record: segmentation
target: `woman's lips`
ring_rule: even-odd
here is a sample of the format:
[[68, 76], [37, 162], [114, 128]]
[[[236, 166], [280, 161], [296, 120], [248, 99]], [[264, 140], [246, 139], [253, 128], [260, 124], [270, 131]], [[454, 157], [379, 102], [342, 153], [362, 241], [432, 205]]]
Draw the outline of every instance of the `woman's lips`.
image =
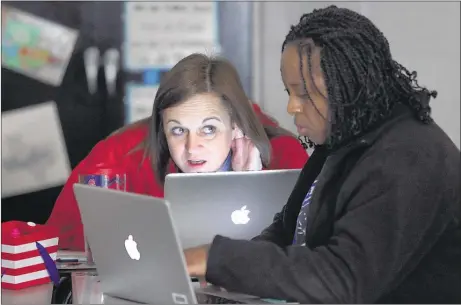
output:
[[308, 129], [299, 125], [296, 125], [297, 131], [299, 133], [305, 133], [307, 130]]
[[202, 160], [188, 160], [187, 163], [189, 167], [194, 168], [198, 168], [204, 166], [206, 163], [206, 161]]

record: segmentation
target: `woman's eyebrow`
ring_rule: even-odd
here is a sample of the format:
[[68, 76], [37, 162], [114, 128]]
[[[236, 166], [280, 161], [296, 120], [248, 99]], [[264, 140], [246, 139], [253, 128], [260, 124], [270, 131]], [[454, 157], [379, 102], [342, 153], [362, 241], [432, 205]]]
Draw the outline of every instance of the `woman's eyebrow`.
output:
[[216, 120], [220, 122], [221, 122], [221, 119], [219, 117], [215, 116], [213, 116], [205, 118], [202, 122], [202, 124], [209, 120]]

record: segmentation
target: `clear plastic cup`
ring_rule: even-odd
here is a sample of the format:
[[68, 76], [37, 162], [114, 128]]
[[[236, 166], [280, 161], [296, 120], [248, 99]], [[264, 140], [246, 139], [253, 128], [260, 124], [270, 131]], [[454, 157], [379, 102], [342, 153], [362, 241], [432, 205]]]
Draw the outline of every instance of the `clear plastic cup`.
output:
[[[84, 173], [79, 175], [79, 183], [89, 185], [122, 191], [127, 191], [126, 172], [122, 170], [112, 167], [99, 166], [93, 170], [89, 170]], [[93, 265], [94, 263], [90, 245], [85, 235], [85, 251], [88, 265]]]

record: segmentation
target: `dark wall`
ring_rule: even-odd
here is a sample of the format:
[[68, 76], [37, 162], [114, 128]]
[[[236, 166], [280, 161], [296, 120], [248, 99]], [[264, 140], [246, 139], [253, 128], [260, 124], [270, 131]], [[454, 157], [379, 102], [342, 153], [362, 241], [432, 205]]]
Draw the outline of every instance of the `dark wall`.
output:
[[[89, 153], [94, 145], [113, 131], [123, 125], [124, 113], [124, 84], [128, 81], [142, 81], [142, 74], [120, 73], [118, 80], [118, 95], [114, 98], [108, 98], [102, 74], [100, 72], [98, 92], [94, 95], [89, 95], [83, 61], [83, 53], [89, 46], [97, 46], [102, 53], [109, 48], [115, 47], [122, 52], [123, 14], [123, 2], [101, 1], [84, 2], [44, 1], [37, 2], [25, 1], [4, 1], [1, 5], [8, 5], [78, 30], [80, 32], [76, 47], [62, 83], [58, 88], [49, 86], [6, 69], [2, 68], [2, 112], [52, 100], [56, 101], [72, 169]], [[220, 40], [224, 55], [235, 65], [240, 75], [245, 91], [251, 97], [251, 44], [252, 4], [248, 2], [219, 2]], [[2, 198], [2, 222], [13, 219], [43, 223], [47, 220], [62, 186], [9, 198]]]
[[[2, 68], [2, 112], [52, 100], [56, 102], [62, 126], [66, 144], [72, 168], [76, 166], [88, 153], [95, 144], [109, 133], [109, 131], [121, 125], [123, 117], [121, 110], [120, 103], [113, 102], [115, 114], [108, 114], [104, 90], [99, 90], [96, 95], [90, 95], [87, 88], [83, 59], [83, 52], [88, 46], [97, 45], [103, 48], [114, 42], [102, 37], [96, 37], [95, 5], [91, 2], [15, 2], [2, 3], [59, 23], [81, 31], [77, 43], [62, 83], [60, 87], [50, 86], [15, 72]], [[27, 194], [2, 199], [2, 221], [14, 219], [42, 223], [46, 221], [62, 186], [52, 188]]]

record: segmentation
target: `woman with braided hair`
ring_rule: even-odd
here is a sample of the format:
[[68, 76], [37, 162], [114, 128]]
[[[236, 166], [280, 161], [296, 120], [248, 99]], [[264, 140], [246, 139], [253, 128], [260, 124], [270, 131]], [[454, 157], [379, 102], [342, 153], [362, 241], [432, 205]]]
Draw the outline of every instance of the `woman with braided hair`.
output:
[[190, 275], [204, 276], [208, 282], [226, 289], [259, 296], [308, 303], [461, 303], [461, 243], [460, 150], [431, 118], [429, 100], [436, 97], [436, 93], [418, 85], [415, 72], [410, 72], [392, 58], [388, 41], [369, 19], [351, 10], [331, 6], [302, 16], [299, 23], [291, 28], [282, 46], [281, 73], [288, 96], [288, 111], [293, 117], [299, 133], [314, 143], [315, 151], [303, 169], [291, 195], [281, 213], [276, 215], [272, 224], [252, 241], [234, 240], [217, 235], [210, 245], [186, 250], [185, 255]]

